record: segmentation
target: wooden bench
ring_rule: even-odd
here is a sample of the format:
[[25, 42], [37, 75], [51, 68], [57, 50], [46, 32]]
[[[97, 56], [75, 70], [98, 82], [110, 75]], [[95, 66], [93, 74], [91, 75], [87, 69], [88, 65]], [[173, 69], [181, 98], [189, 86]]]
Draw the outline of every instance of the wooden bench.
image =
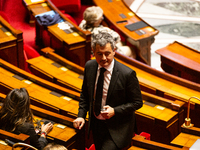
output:
[[33, 104], [52, 111], [58, 113], [76, 118], [76, 117], [78, 113], [78, 106], [79, 94], [74, 91], [72, 91], [45, 80], [35, 76], [8, 63], [0, 59], [0, 74], [1, 78], [0, 83], [0, 90], [5, 94], [6, 94], [11, 90], [15, 88], [19, 88], [23, 87], [26, 88], [29, 93], [31, 101], [31, 104]]
[[41, 56], [27, 60], [27, 63], [28, 61], [32, 73], [44, 79], [46, 79], [54, 83], [67, 88], [80, 92], [81, 90], [83, 78], [83, 74], [84, 68], [75, 64], [60, 56], [53, 52], [55, 51], [49, 47], [48, 47], [41, 50], [42, 51], [43, 51], [45, 56], [47, 56], [48, 57]]
[[[151, 54], [150, 49], [151, 51], [151, 45], [154, 41], [154, 36], [158, 34], [160, 32], [159, 31], [147, 23], [129, 8], [124, 2], [124, 0], [106, 0], [102, 1], [96, 0], [92, 0], [95, 4], [103, 9], [105, 17], [109, 27], [114, 29], [115, 30], [122, 36], [122, 41], [124, 37], [125, 38], [125, 42], [127, 41], [136, 47], [137, 59], [141, 61], [150, 65], [151, 63]], [[126, 28], [127, 27], [124, 26], [132, 24], [133, 25], [135, 29], [132, 31]], [[126, 22], [117, 23], [121, 21], [125, 21]], [[140, 23], [142, 24], [137, 24]]]
[[[188, 103], [188, 99], [192, 96], [200, 97], [200, 84], [195, 83], [167, 73], [159, 71], [153, 68], [138, 61], [125, 56], [120, 54], [117, 51], [115, 54], [116, 61], [117, 60], [122, 63], [136, 71], [138, 79], [139, 79], [139, 84], [142, 85], [140, 89], [148, 92], [149, 87], [151, 87], [150, 90], [157, 95], [162, 97], [169, 98], [172, 100], [176, 100], [177, 99]], [[200, 101], [196, 100], [197, 99], [192, 99], [191, 102], [191, 113], [190, 117], [195, 121], [194, 124], [199, 127], [200, 121], [196, 116], [195, 114], [199, 111]], [[186, 104], [185, 109], [187, 109], [187, 105]], [[145, 88], [142, 87], [144, 86]]]
[[132, 142], [131, 146], [132, 145], [128, 150], [173, 150], [171, 149], [176, 150], [189, 150], [189, 147], [183, 147], [181, 148], [177, 146], [174, 146], [170, 145], [157, 142], [145, 139], [145, 137], [137, 135], [132, 138]]
[[[47, 27], [45, 27], [41, 25], [36, 21], [36, 43], [37, 45], [46, 46], [44, 47], [49, 46], [55, 49], [56, 49], [56, 53], [78, 64], [83, 67], [84, 67], [86, 61], [90, 59], [91, 49], [91, 33], [88, 31], [83, 31], [75, 24], [67, 18], [66, 18], [64, 14], [59, 11], [53, 4], [50, 0], [47, 0], [47, 1], [39, 3], [28, 5], [27, 6], [28, 10], [34, 18], [35, 16], [52, 10], [60, 15], [64, 21], [63, 23], [67, 24], [71, 27], [70, 29], [70, 33], [66, 33], [64, 30], [59, 28], [57, 24], [51, 25]], [[50, 37], [46, 36], [44, 41], [43, 32], [47, 32]], [[48, 40], [50, 40], [50, 45], [45, 44], [45, 42], [43, 42]], [[31, 0], [24, 0], [25, 4], [26, 4]]]
[[24, 63], [23, 46], [23, 41], [22, 32], [19, 30], [17, 30], [14, 28], [5, 20], [0, 16], [0, 52], [0, 58], [1, 58], [22, 69], [24, 69]]
[[176, 41], [172, 43], [163, 48], [156, 50], [156, 53], [160, 55], [161, 57], [161, 66], [163, 70], [171, 74], [187, 79], [196, 83], [200, 83], [200, 78], [199, 80], [200, 72], [200, 61], [199, 56], [200, 58], [200, 52], [180, 43]]

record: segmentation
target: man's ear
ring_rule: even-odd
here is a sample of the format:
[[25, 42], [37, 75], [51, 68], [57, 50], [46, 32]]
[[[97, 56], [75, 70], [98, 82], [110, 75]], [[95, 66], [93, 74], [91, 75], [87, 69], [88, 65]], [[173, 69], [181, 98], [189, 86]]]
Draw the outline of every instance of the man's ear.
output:
[[95, 52], [93, 48], [91, 48], [94, 55], [94, 51]]

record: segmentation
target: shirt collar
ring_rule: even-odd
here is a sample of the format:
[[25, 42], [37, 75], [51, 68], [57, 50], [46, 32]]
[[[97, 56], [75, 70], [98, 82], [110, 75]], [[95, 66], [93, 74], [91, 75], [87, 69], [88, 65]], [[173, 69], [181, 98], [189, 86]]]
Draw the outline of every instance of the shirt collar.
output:
[[[114, 65], [114, 59], [113, 59], [110, 65], [106, 67], [104, 67], [105, 69], [111, 73], [112, 73], [112, 72]], [[99, 65], [98, 66], [98, 70], [103, 67]]]

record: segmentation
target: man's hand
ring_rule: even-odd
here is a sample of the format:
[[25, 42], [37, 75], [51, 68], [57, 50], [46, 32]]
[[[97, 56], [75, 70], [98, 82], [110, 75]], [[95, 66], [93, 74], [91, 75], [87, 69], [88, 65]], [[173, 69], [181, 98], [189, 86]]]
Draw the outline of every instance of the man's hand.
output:
[[106, 119], [109, 119], [115, 115], [114, 108], [113, 108], [108, 105], [107, 105], [103, 107], [104, 111], [101, 111], [101, 115]]
[[73, 121], [73, 125], [75, 128], [80, 130], [81, 128], [82, 130], [83, 125], [84, 127], [85, 122], [84, 118], [79, 117], [77, 118]]

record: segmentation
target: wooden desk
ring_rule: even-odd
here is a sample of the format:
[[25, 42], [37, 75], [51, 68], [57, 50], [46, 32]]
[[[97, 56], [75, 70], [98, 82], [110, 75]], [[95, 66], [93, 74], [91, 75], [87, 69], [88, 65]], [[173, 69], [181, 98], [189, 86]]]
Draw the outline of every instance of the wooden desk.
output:
[[[65, 59], [67, 61], [61, 61], [63, 62], [67, 62], [63, 65], [59, 64], [60, 61], [56, 62], [51, 59], [47, 58], [43, 56], [40, 56], [35, 58], [27, 60], [27, 62], [28, 62], [32, 72], [36, 75], [43, 78], [62, 86], [69, 88], [78, 92], [82, 91], [81, 90], [83, 79], [83, 71], [77, 71], [82, 73], [81, 74], [74, 72], [77, 70], [73, 70], [74, 65], [76, 67], [76, 65], [71, 62], [70, 62]], [[53, 50], [50, 48], [44, 48], [47, 50]], [[79, 67], [77, 66], [81, 70], [83, 70], [83, 68], [79, 66]]]
[[[177, 99], [188, 103], [188, 99], [192, 96], [200, 97], [200, 84], [197, 84], [169, 74], [164, 72], [161, 72], [155, 69], [151, 68], [151, 67], [140, 62], [122, 55], [117, 52], [116, 51], [115, 57], [118, 61], [122, 63], [136, 71], [140, 86], [143, 91], [150, 92], [153, 94], [173, 100]], [[191, 100], [191, 113], [190, 117], [194, 122], [195, 126], [199, 127], [200, 123], [200, 122], [199, 118], [194, 115], [199, 112], [200, 108], [200, 101], [199, 101], [195, 99]], [[185, 110], [187, 110], [187, 106], [185, 106]]]
[[159, 97], [142, 91], [143, 103], [144, 101], [143, 107], [136, 111], [136, 117], [137, 123], [138, 133], [145, 132], [151, 134], [151, 140], [167, 144], [179, 134], [181, 130], [181, 125], [183, 124], [184, 120], [183, 108], [184, 102], [178, 101], [174, 101]]
[[[53, 121], [54, 123], [52, 131], [48, 134], [47, 138], [49, 143], [52, 142], [59, 144], [61, 144], [65, 146], [69, 149], [75, 148], [78, 149], [84, 149], [85, 145], [84, 134], [84, 130], [81, 130], [79, 131], [73, 128], [73, 118], [68, 117], [49, 111], [33, 105], [30, 105], [30, 107], [34, 115], [34, 125], [36, 129], [38, 125], [42, 125], [43, 124], [45, 120]], [[22, 134], [19, 135], [21, 141], [25, 143], [29, 143], [28, 138], [25, 142], [25, 140], [21, 140], [25, 138], [23, 137], [29, 137], [29, 136]], [[1, 93], [0, 92], [0, 97], [1, 101], [7, 96]], [[0, 131], [0, 137], [2, 140], [1, 135], [3, 131], [4, 133], [4, 130]], [[18, 142], [14, 139], [10, 139], [9, 137], [10, 140]], [[18, 134], [16, 137], [17, 138]]]
[[24, 69], [24, 63], [23, 46], [23, 41], [22, 32], [19, 30], [14, 29], [9, 23], [0, 16], [0, 57], [5, 60], [18, 67], [22, 69]]
[[49, 120], [54, 122], [53, 128], [51, 132], [49, 133], [47, 138], [49, 142], [52, 142], [66, 146], [69, 149], [75, 148], [78, 149], [84, 149], [85, 145], [84, 133], [84, 129], [80, 131], [77, 131], [77, 130], [73, 128], [73, 121], [74, 119], [61, 115], [47, 111], [38, 107], [32, 105], [31, 108], [33, 110], [34, 118], [36, 121], [34, 124], [36, 128], [37, 124], [38, 123], [42, 125], [45, 120]]
[[200, 61], [199, 56], [200, 58], [200, 52], [184, 45], [176, 41], [174, 43], [170, 44], [167, 46], [156, 51], [156, 53], [160, 55], [161, 57], [161, 66], [163, 70], [174, 75], [184, 78], [197, 83], [200, 83], [200, 78], [199, 80], [200, 72]]
[[[140, 57], [141, 61], [146, 63], [150, 65], [151, 63], [151, 54], [150, 49], [151, 51], [151, 45], [154, 41], [154, 36], [158, 34], [159, 31], [148, 24], [133, 12], [123, 1], [124, 0], [110, 0], [112, 1], [106, 0], [100, 0], [102, 1], [96, 0], [92, 0], [95, 4], [103, 9], [105, 18], [109, 21], [109, 27], [114, 26], [114, 30], [115, 29], [127, 40], [137, 48], [138, 53], [137, 57]], [[138, 22], [141, 21], [147, 25], [148, 26], [132, 31], [128, 30], [125, 26], [126, 25]], [[117, 23], [117, 21], [121, 21], [123, 20], [127, 20], [127, 22], [121, 23]]]
[[[83, 31], [76, 25], [67, 18], [54, 6], [50, 0], [47, 0], [46, 2], [29, 5], [27, 7], [32, 16], [34, 16], [34, 17], [39, 14], [47, 12], [51, 10], [53, 10], [59, 14], [65, 22], [71, 26], [71, 29], [72, 33], [67, 33], [63, 30], [58, 27], [58, 24], [56, 24], [46, 27], [39, 25], [36, 20], [36, 44], [45, 47], [49, 46], [55, 49], [58, 54], [78, 64], [83, 67], [85, 66], [86, 61], [90, 59], [91, 49], [91, 33], [88, 31]], [[45, 40], [43, 40], [43, 32], [48, 32], [48, 33], [50, 37], [45, 36]], [[50, 40], [50, 45], [48, 45], [43, 41], [47, 41]], [[26, 4], [26, 0], [24, 0], [25, 2]], [[49, 38], [51, 39], [46, 39]]]
[[194, 126], [189, 128], [185, 128], [182, 124], [181, 129], [181, 131], [184, 133], [192, 134], [193, 135], [200, 136], [200, 128], [194, 127]]
[[185, 133], [183, 133], [181, 132], [172, 142], [171, 140], [171, 144], [181, 146], [190, 147], [195, 143], [197, 139], [200, 139], [200, 136], [193, 135]]
[[[132, 138], [132, 143], [133, 147], [132, 145], [128, 150], [135, 150], [134, 148], [135, 147], [139, 147], [142, 149], [141, 150], [159, 150], [157, 149], [162, 150], [173, 150], [171, 149], [176, 150], [189, 150], [189, 147], [182, 147], [182, 148], [174, 146], [161, 143], [150, 140], [146, 140], [144, 137], [137, 135], [136, 136]], [[136, 150], [140, 150], [141, 149], [139, 149], [136, 148]]]
[[22, 70], [2, 60], [0, 60], [0, 88], [4, 94], [7, 94], [11, 89], [24, 87], [25, 88], [26, 88], [29, 93], [31, 101], [31, 104], [37, 105], [37, 106], [68, 116], [72, 116], [70, 117], [75, 118], [77, 117], [78, 109], [78, 105], [79, 93], [69, 90], [52, 83], [45, 80], [41, 79]]

